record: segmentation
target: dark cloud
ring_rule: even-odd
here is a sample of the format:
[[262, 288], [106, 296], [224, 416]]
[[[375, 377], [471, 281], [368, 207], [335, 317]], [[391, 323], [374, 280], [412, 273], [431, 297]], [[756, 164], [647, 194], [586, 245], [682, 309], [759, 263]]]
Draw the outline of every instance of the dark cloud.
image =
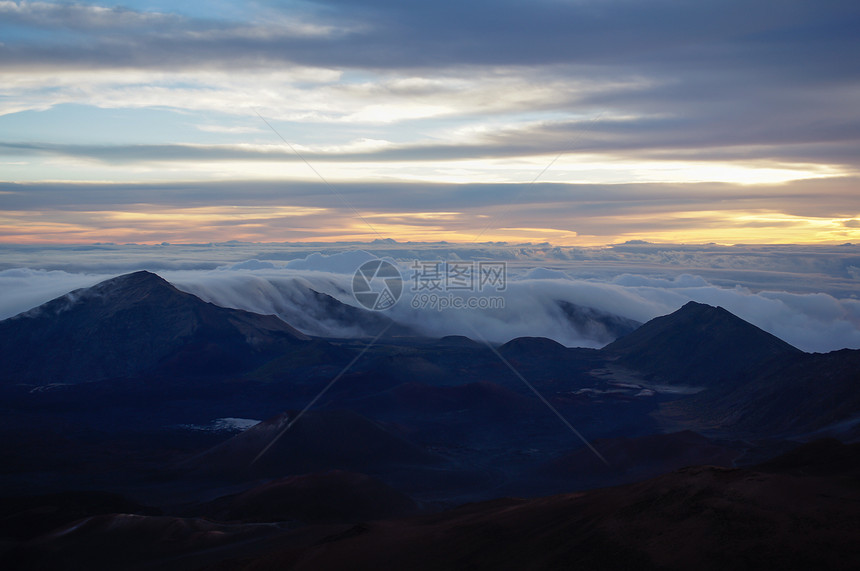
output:
[[[98, 66], [137, 64], [142, 66], [233, 64], [288, 62], [315, 65], [372, 69], [429, 67], [459, 65], [529, 65], [572, 64], [595, 66], [652, 66], [672, 70], [720, 72], [755, 69], [773, 75], [843, 79], [860, 68], [855, 31], [860, 23], [860, 8], [851, 2], [778, 0], [677, 2], [672, 0], [575, 2], [546, 0], [525, 3], [512, 0], [443, 1], [435, 2], [366, 0], [361, 2], [326, 0], [302, 4], [273, 2], [266, 3], [279, 20], [229, 23], [121, 10], [107, 10], [71, 5], [23, 4], [2, 12], [13, 23], [41, 29], [87, 32], [76, 41], [28, 53], [24, 48], [34, 48], [23, 40], [6, 45], [9, 62], [65, 63], [76, 60]], [[316, 33], [301, 33], [283, 24], [291, 19], [327, 27]], [[109, 45], [112, 50], [100, 53], [99, 48]]]
[[[447, 208], [506, 207], [520, 199], [535, 206], [568, 203], [579, 208], [592, 208], [613, 205], [634, 211], [651, 203], [659, 205], [691, 206], [722, 201], [729, 203], [735, 200], [782, 200], [784, 204], [822, 196], [817, 186], [799, 181], [792, 184], [749, 187], [722, 183], [676, 184], [651, 183], [611, 184], [445, 184], [423, 183], [338, 183], [335, 190], [358, 207], [379, 211], [428, 210], [444, 204]], [[86, 210], [98, 205], [108, 208], [139, 204], [160, 204], [178, 207], [221, 205], [269, 205], [286, 204], [311, 207], [339, 199], [321, 182], [229, 181], [224, 182], [146, 183], [123, 184], [119, 183], [92, 184], [86, 183], [0, 183], [0, 205], [7, 210], [29, 210], [47, 206]], [[831, 198], [844, 195], [852, 198], [858, 179], [826, 181], [831, 190], [822, 195]]]
[[[597, 153], [643, 159], [668, 160], [828, 164], [853, 169], [860, 168], [860, 117], [840, 116], [828, 108], [825, 96], [794, 97], [795, 102], [775, 102], [769, 108], [766, 104], [755, 119], [749, 116], [751, 112], [736, 110], [724, 115], [705, 107], [687, 117], [613, 119], [597, 117], [585, 120], [544, 122], [525, 127], [501, 129], [474, 141], [457, 143], [441, 141], [407, 142], [361, 152], [323, 152], [303, 151], [302, 157], [314, 162], [372, 160], [376, 161], [453, 160], [476, 158], [500, 158], [558, 154]], [[298, 161], [303, 160], [285, 145], [280, 146], [274, 143], [266, 146], [165, 144], [138, 145], [101, 145], [0, 142], [0, 152], [9, 155], [45, 154], [92, 159], [108, 163], [165, 161], [176, 162], [205, 160]]]
[[[563, 80], [605, 81], [606, 85], [586, 92], [555, 86], [560, 93], [542, 109], [592, 111], [603, 109], [632, 119], [550, 123], [506, 131], [470, 144], [411, 143], [372, 153], [308, 154], [314, 161], [363, 159], [396, 160], [439, 160], [577, 151], [615, 152], [652, 159], [809, 161], [856, 166], [860, 150], [860, 115], [856, 103], [860, 65], [860, 5], [852, 2], [783, 0], [678, 2], [663, 0], [645, 2], [545, 0], [527, 3], [504, 0], [422, 2], [322, 0], [298, 5], [292, 2], [264, 2], [271, 19], [249, 17], [249, 22], [231, 22], [66, 4], [23, 3], [2, 9], [6, 24], [25, 29], [0, 45], [2, 68], [27, 73], [37, 69], [274, 70], [297, 65], [378, 71], [421, 70], [425, 73], [511, 75], [528, 78], [536, 84]], [[110, 147], [12, 144], [6, 152], [57, 153], [106, 161], [224, 159], [292, 160], [287, 155], [235, 148], [145, 145]], [[386, 93], [406, 97], [438, 94], [445, 87], [384, 87]], [[39, 34], [29, 41], [25, 30], [58, 32], [52, 41]], [[318, 27], [302, 33], [301, 24]]]

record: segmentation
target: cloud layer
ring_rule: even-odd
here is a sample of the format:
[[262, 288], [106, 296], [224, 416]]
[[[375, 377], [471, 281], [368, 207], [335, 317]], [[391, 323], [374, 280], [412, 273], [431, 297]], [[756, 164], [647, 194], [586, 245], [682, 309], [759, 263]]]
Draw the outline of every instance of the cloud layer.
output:
[[[362, 244], [317, 251], [299, 244], [238, 244], [183, 246], [103, 246], [87, 248], [6, 248], [7, 257], [17, 256], [21, 264], [45, 269], [11, 268], [0, 270], [0, 319], [14, 315], [78, 287], [86, 287], [108, 277], [136, 269], [153, 269], [180, 288], [220, 305], [280, 316], [314, 334], [337, 336], [375, 335], [381, 322], [372, 320], [351, 322], [325, 318], [325, 307], [310, 291], [320, 292], [359, 308], [352, 292], [353, 273], [364, 262], [382, 255], [398, 264], [405, 281], [403, 298], [382, 314], [427, 336], [474, 335], [473, 327], [494, 343], [522, 336], [547, 336], [569, 346], [599, 347], [607, 342], [597, 331], [580, 328], [565, 315], [559, 300], [641, 322], [673, 311], [690, 300], [721, 306], [802, 349], [820, 351], [860, 347], [860, 307], [856, 285], [860, 275], [860, 252], [857, 247], [701, 247], [630, 244], [608, 249], [559, 248], [546, 245], [479, 245], [470, 248], [445, 244]], [[508, 279], [505, 291], [454, 291], [457, 296], [502, 296], [505, 307], [486, 310], [415, 308], [410, 303], [416, 292], [410, 291], [413, 261], [505, 261]]]

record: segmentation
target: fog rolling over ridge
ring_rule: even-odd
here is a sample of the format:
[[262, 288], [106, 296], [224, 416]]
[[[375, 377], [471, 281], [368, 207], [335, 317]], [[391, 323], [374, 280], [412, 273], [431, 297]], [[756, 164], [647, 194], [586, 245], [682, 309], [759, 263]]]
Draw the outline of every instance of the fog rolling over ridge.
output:
[[[309, 244], [101, 245], [73, 247], [5, 247], [6, 269], [0, 270], [0, 319], [15, 315], [76, 288], [89, 286], [125, 271], [144, 269], [154, 270], [178, 288], [218, 305], [278, 316], [307, 334], [330, 337], [374, 336], [392, 319], [404, 331], [430, 336], [474, 335], [473, 327], [490, 341], [501, 343], [522, 336], [549, 337], [567, 346], [602, 347], [635, 324], [676, 310], [690, 300], [720, 306], [805, 351], [822, 352], [844, 348], [860, 348], [860, 300], [856, 299], [860, 262], [860, 246], [690, 246], [638, 243], [591, 249], [554, 247], [548, 244], [491, 244], [403, 243], [380, 241], [360, 244]], [[506, 263], [507, 281], [504, 291], [462, 292], [458, 295], [498, 296], [503, 298], [504, 309], [468, 310], [415, 309], [411, 305], [411, 265], [416, 260], [497, 261]], [[352, 275], [363, 262], [380, 257], [396, 263], [403, 278], [404, 292], [396, 305], [383, 312], [368, 312], [357, 303], [352, 294]]]

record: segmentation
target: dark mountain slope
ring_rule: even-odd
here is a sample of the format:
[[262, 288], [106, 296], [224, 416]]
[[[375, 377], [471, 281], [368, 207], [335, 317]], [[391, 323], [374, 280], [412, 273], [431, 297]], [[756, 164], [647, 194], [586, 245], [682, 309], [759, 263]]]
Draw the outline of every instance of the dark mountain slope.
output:
[[[704, 392], [688, 400], [674, 403], [666, 409], [685, 416], [691, 421], [740, 433], [797, 436], [848, 420], [856, 419], [860, 411], [860, 350], [845, 349], [824, 354], [804, 354], [789, 360], [781, 366], [762, 371], [747, 383], [726, 391]], [[850, 432], [843, 436], [858, 438], [856, 423], [853, 428], [845, 427]]]
[[0, 543], [9, 539], [25, 540], [40, 536], [64, 524], [95, 515], [113, 513], [119, 513], [149, 515], [161, 515], [158, 509], [141, 505], [117, 494], [102, 492], [72, 492], [67, 492], [32, 496], [0, 497]]
[[54, 383], [69, 383], [138, 376], [159, 371], [195, 374], [236, 372], [250, 366], [264, 354], [274, 355], [307, 337], [275, 316], [263, 316], [239, 310], [221, 308], [177, 289], [154, 273], [139, 271], [102, 282], [92, 287], [74, 291], [0, 323], [0, 379], [17, 382]]
[[736, 386], [757, 375], [765, 365], [798, 357], [803, 353], [787, 343], [730, 313], [725, 309], [691, 301], [672, 314], [655, 318], [604, 348], [606, 354], [617, 357], [619, 363], [661, 382], [700, 386]]
[[684, 467], [703, 464], [730, 467], [735, 459], [740, 455], [739, 451], [710, 440], [692, 431], [684, 431], [668, 434], [656, 434], [633, 438], [596, 439], [591, 443], [607, 459], [608, 465], [602, 464], [591, 451], [584, 447], [558, 457], [540, 468], [545, 474], [566, 479], [569, 485], [574, 482], [585, 487], [604, 486], [637, 481]]
[[416, 513], [419, 507], [411, 498], [375, 478], [363, 474], [334, 470], [328, 472], [300, 475], [271, 481], [234, 496], [218, 499], [207, 506], [206, 516], [212, 519], [226, 521], [265, 522], [299, 521], [309, 523], [321, 523], [356, 522], [371, 519], [392, 518]]
[[757, 466], [758, 470], [769, 472], [784, 473], [802, 476], [817, 476], [826, 477], [835, 475], [840, 476], [852, 477], [860, 474], [860, 443], [845, 444], [833, 438], [825, 438], [804, 444], [790, 451]]
[[542, 337], [519, 337], [507, 342], [499, 347], [498, 350], [504, 357], [511, 359], [526, 359], [533, 358], [548, 359], [552, 361], [568, 360], [569, 352], [567, 348], [554, 340]]
[[[424, 465], [437, 463], [440, 459], [405, 439], [386, 426], [349, 411], [319, 411], [307, 411], [289, 430], [283, 431], [297, 412], [285, 413], [261, 423], [231, 438], [190, 461], [184, 467], [196, 472], [240, 479], [262, 477], [277, 477], [336, 469], [359, 471], [377, 470], [400, 465]], [[257, 455], [273, 441], [273, 445], [255, 462]]]

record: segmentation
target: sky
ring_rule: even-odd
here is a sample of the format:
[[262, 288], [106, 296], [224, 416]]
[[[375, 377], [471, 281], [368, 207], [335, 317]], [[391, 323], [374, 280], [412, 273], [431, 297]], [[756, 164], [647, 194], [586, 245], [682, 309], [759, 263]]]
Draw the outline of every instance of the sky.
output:
[[370, 240], [538, 243], [586, 247], [640, 240], [694, 244], [837, 244], [860, 241], [860, 4], [848, 1], [752, 0], [535, 0], [531, 1], [287, 0], [238, 2], [0, 2], [0, 244], [79, 243], [325, 242]]

